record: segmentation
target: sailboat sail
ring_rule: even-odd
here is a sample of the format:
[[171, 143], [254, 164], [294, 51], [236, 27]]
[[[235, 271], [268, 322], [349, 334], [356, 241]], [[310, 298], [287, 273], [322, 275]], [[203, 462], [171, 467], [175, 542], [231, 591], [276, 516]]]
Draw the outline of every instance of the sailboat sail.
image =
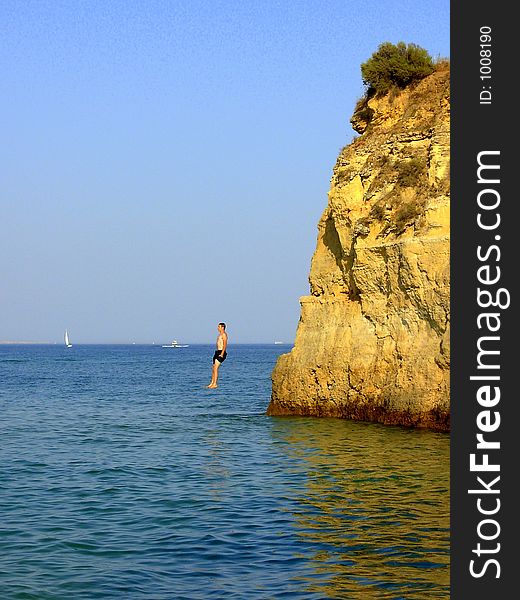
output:
[[71, 347], [71, 344], [69, 340], [68, 332], [69, 331], [65, 330], [64, 338], [65, 344], [67, 347]]

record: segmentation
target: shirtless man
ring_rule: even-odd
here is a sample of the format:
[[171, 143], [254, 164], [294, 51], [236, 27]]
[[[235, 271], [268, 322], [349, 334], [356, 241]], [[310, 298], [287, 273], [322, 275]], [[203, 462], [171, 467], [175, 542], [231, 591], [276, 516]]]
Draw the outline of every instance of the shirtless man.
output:
[[226, 350], [228, 341], [228, 336], [225, 330], [226, 326], [224, 322], [218, 324], [219, 334], [216, 341], [216, 350], [213, 356], [213, 363], [211, 383], [206, 388], [217, 388], [218, 372], [220, 366], [227, 356]]

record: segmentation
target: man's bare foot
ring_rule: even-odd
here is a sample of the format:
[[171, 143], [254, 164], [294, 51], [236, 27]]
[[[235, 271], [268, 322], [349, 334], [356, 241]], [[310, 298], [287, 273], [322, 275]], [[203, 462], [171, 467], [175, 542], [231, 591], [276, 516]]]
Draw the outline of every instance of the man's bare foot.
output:
[[209, 385], [205, 387], [210, 388], [212, 389], [217, 388], [217, 385], [215, 384], [209, 384]]

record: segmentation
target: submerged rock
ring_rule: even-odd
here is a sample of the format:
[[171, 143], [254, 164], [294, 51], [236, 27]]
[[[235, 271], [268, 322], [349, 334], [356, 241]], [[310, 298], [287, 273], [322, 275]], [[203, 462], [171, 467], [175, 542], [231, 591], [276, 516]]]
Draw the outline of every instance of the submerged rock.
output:
[[328, 416], [420, 427], [449, 431], [450, 424], [449, 366], [450, 279], [449, 134], [450, 130], [449, 67], [443, 64], [431, 75], [411, 87], [369, 100], [362, 105], [363, 118], [353, 117], [352, 121], [363, 134], [341, 151], [333, 171], [327, 206], [318, 225], [318, 239], [310, 270], [310, 295], [300, 298], [301, 314], [294, 347], [289, 354], [280, 355], [272, 374], [272, 395], [267, 414]]

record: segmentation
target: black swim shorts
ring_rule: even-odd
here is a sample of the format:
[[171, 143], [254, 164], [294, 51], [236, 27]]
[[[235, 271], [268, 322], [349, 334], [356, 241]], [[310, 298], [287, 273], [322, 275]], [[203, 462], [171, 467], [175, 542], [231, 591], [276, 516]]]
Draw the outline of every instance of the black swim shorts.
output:
[[221, 363], [225, 360], [227, 356], [227, 352], [225, 351], [223, 354], [223, 356], [220, 356], [221, 352], [220, 350], [216, 350], [213, 356], [213, 360], [212, 361], [214, 364], [215, 360], [217, 360]]

